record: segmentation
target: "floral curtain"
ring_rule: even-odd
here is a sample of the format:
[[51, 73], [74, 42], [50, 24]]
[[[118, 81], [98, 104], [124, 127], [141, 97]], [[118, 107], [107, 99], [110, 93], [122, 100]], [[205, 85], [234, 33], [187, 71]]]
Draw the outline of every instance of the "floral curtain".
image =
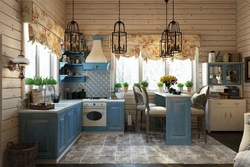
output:
[[24, 22], [28, 22], [29, 24], [29, 40], [33, 42], [37, 41], [38, 42], [48, 47], [54, 53], [60, 58], [62, 54], [61, 44], [61, 40], [63, 40], [64, 36], [64, 30], [52, 19], [42, 10], [38, 7], [31, 1], [25, 1], [23, 2], [22, 3], [22, 21]]
[[[140, 54], [145, 61], [149, 59], [154, 60], [158, 60], [162, 58], [160, 57], [159, 56], [159, 42], [161, 38], [161, 35], [144, 35], [138, 34], [140, 35], [133, 35], [133, 34], [127, 36], [128, 48], [128, 52], [124, 55], [117, 55], [116, 53], [115, 57], [119, 58], [121, 56], [126, 57], [130, 57], [134, 56], [138, 57]], [[182, 52], [178, 54], [175, 54], [173, 58], [171, 59], [178, 59], [183, 60], [187, 59], [194, 60], [195, 58], [195, 49], [196, 47], [200, 47], [200, 35], [183, 35], [182, 38], [183, 38], [182, 42]]]

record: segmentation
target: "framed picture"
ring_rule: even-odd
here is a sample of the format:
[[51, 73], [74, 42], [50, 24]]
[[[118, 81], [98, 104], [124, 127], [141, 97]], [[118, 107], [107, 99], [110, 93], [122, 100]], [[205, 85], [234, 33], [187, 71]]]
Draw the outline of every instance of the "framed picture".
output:
[[245, 57], [245, 82], [250, 82], [250, 57]]

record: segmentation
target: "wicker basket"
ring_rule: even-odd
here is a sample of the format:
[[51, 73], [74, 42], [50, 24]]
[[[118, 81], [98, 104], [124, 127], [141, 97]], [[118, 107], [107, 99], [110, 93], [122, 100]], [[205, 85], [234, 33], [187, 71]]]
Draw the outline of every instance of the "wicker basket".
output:
[[13, 142], [8, 142], [7, 147], [9, 155], [10, 163], [11, 167], [35, 167], [36, 165], [37, 152], [38, 152], [39, 141], [35, 142], [28, 142], [16, 144], [11, 143]]

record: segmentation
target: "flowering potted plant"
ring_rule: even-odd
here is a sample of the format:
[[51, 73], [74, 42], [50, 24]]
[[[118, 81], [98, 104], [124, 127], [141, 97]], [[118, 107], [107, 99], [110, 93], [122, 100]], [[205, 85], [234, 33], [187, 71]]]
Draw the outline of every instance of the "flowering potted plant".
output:
[[171, 86], [177, 83], [178, 79], [174, 76], [170, 75], [168, 76], [163, 76], [160, 78], [160, 82], [166, 83], [165, 84], [165, 85], [168, 91], [170, 87]]

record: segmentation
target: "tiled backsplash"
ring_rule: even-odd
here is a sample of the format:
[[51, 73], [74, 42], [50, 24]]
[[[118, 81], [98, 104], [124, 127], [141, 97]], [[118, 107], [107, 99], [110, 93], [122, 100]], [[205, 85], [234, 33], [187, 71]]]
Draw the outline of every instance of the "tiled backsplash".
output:
[[110, 97], [111, 95], [111, 80], [110, 71], [87, 71], [83, 74], [86, 76], [86, 82], [84, 83], [76, 83], [72, 81], [73, 82], [61, 82], [59, 85], [59, 89], [62, 94], [62, 98], [65, 99], [66, 99], [66, 93], [67, 87], [71, 93], [75, 91], [78, 92], [84, 89], [87, 97]]

